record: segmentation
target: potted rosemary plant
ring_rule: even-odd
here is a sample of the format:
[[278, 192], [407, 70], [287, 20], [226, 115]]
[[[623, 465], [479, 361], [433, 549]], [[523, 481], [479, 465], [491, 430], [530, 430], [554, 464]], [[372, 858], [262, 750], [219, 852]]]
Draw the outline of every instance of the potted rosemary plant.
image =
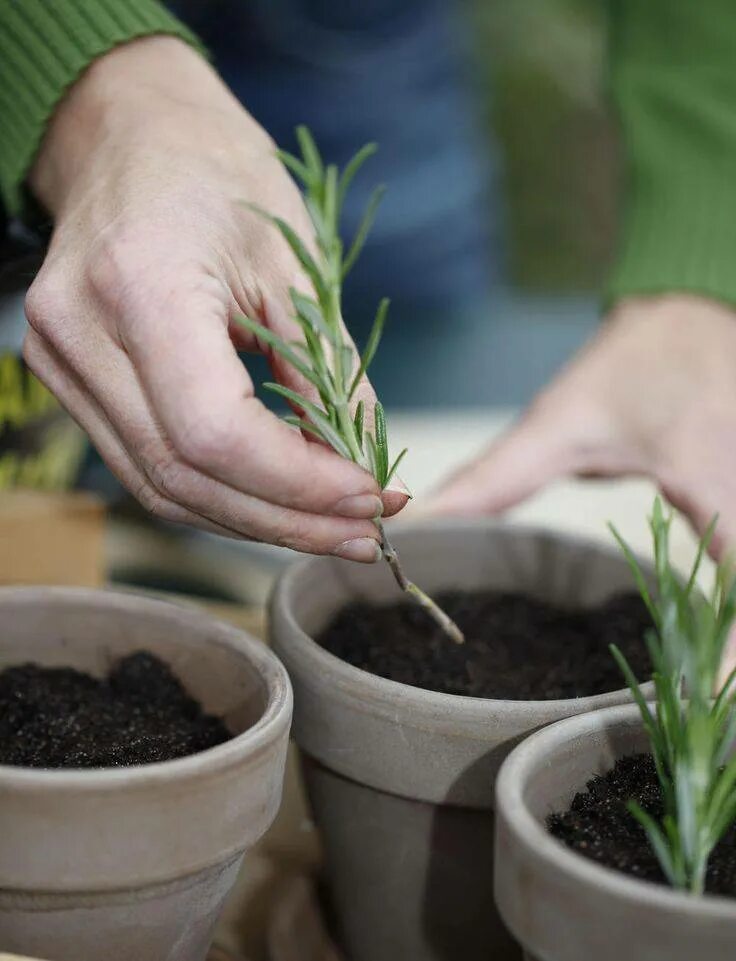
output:
[[[271, 638], [295, 685], [295, 737], [303, 752], [308, 792], [325, 847], [328, 880], [340, 937], [352, 961], [487, 961], [514, 958], [518, 952], [492, 907], [493, 786], [498, 767], [509, 749], [529, 732], [561, 717], [632, 700], [609, 657], [606, 638], [625, 647], [635, 675], [647, 672], [646, 656], [640, 642], [650, 616], [637, 596], [620, 596], [632, 583], [625, 561], [608, 550], [543, 532], [500, 527], [484, 520], [408, 527], [388, 539], [380, 526], [386, 564], [364, 569], [329, 558], [310, 559], [291, 568], [276, 587], [271, 606]], [[243, 323], [290, 362], [314, 388], [315, 397], [302, 397], [274, 386], [299, 412], [290, 421], [367, 468], [383, 485], [395, 467], [388, 456], [384, 410], [350, 406], [356, 386], [374, 356], [387, 312], [385, 300], [379, 307], [373, 332], [360, 360], [340, 337], [341, 282], [364, 242], [379, 197], [377, 193], [344, 259], [338, 224], [344, 191], [373, 148], [363, 149], [342, 173], [324, 163], [306, 130], [299, 131], [303, 156], [282, 158], [303, 184], [316, 239], [311, 249], [283, 221], [273, 220], [312, 280], [314, 297], [292, 293], [294, 315], [304, 342], [285, 344], [248, 318]]]
[[104, 958], [114, 961], [205, 961], [218, 915], [245, 853], [268, 828], [278, 809], [291, 713], [291, 689], [284, 669], [265, 647], [244, 633], [192, 609], [126, 594], [70, 588], [2, 588], [0, 594], [3, 635], [0, 662], [0, 948], [57, 961]]
[[502, 916], [534, 961], [577, 961], [593, 957], [601, 961], [620, 961], [622, 932], [631, 939], [629, 950], [638, 961], [692, 961], [725, 961], [733, 956], [736, 933], [736, 763], [733, 752], [736, 729], [736, 696], [733, 673], [715, 696], [725, 647], [736, 613], [736, 593], [730, 567], [721, 564], [712, 598], [704, 595], [696, 584], [697, 570], [709, 535], [704, 538], [690, 576], [683, 584], [671, 567], [668, 549], [670, 521], [657, 501], [651, 521], [658, 587], [650, 593], [635, 562], [629, 557], [655, 625], [647, 640], [654, 669], [655, 703], [649, 705], [620, 650], [613, 653], [634, 693], [636, 705], [612, 708], [560, 722], [531, 737], [511, 754], [499, 774], [497, 793], [496, 891]]

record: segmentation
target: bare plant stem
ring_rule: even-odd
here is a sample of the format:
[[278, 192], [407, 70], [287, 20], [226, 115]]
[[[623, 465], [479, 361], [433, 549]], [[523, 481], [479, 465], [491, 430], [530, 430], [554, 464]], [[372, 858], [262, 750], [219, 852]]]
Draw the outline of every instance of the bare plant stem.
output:
[[435, 621], [454, 643], [463, 644], [465, 639], [463, 633], [451, 618], [423, 591], [405, 575], [397, 553], [387, 537], [381, 520], [377, 519], [375, 523], [381, 537], [381, 545], [384, 558], [388, 564], [399, 586], [411, 599], [425, 610]]

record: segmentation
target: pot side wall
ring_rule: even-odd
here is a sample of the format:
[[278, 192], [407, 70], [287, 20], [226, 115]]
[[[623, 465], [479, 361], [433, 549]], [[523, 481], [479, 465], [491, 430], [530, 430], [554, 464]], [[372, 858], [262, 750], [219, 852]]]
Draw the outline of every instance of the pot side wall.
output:
[[[271, 630], [274, 647], [287, 668], [295, 688], [294, 736], [304, 753], [307, 787], [325, 848], [330, 892], [339, 930], [351, 961], [505, 961], [519, 961], [521, 955], [494, 910], [492, 873], [494, 834], [493, 799], [495, 776], [508, 751], [528, 733], [564, 716], [630, 700], [627, 690], [579, 700], [540, 702], [495, 701], [443, 695], [390, 682], [349, 666], [318, 647], [312, 640], [346, 601], [357, 598], [382, 601], [398, 597], [389, 573], [381, 565], [367, 569], [322, 557], [295, 566], [283, 576], [272, 600]], [[565, 604], [594, 604], [633, 583], [626, 564], [615, 552], [557, 535], [476, 521], [406, 528], [392, 537], [408, 571], [429, 592], [455, 587], [518, 590]]]
[[0, 617], [3, 627], [0, 667], [34, 660], [47, 665], [72, 666], [101, 675], [116, 658], [141, 648], [163, 657], [205, 708], [224, 717], [235, 738], [208, 751], [164, 763], [127, 768], [49, 771], [0, 765], [0, 948], [58, 961], [204, 961], [216, 921], [246, 850], [267, 830], [279, 806], [291, 712], [291, 690], [284, 668], [260, 642], [193, 609], [123, 594], [69, 589], [0, 589]]
[[544, 822], [549, 813], [565, 809], [576, 792], [594, 775], [609, 771], [619, 757], [648, 749], [636, 706], [630, 704], [564, 720], [533, 736], [517, 748], [504, 764], [497, 783], [496, 896], [502, 916], [526, 949], [530, 961], [619, 961], [626, 956], [644, 961], [732, 961], [736, 939], [736, 903], [729, 899], [712, 897], [694, 898], [666, 887], [640, 881], [587, 860], [566, 847], [548, 833]]

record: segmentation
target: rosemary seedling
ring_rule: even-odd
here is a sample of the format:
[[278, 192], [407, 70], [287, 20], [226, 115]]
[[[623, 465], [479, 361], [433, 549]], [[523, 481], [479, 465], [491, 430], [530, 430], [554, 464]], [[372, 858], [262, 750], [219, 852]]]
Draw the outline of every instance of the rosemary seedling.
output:
[[705, 596], [696, 583], [699, 568], [715, 527], [715, 520], [702, 539], [687, 582], [677, 577], [670, 560], [669, 539], [672, 516], [663, 513], [661, 501], [656, 499], [650, 523], [653, 538], [657, 591], [651, 594], [636, 559], [617, 531], [611, 528], [625, 554], [636, 579], [637, 585], [655, 623], [646, 640], [652, 661], [656, 703], [649, 706], [623, 654], [613, 645], [612, 651], [636, 700], [650, 743], [662, 792], [664, 815], [661, 824], [633, 801], [628, 806], [643, 828], [671, 885], [698, 895], [703, 893], [708, 859], [715, 845], [736, 819], [736, 757], [732, 756], [736, 727], [734, 672], [716, 696], [720, 666], [736, 610], [736, 593], [730, 565], [719, 564], [712, 596]]
[[[356, 392], [378, 348], [390, 303], [386, 298], [380, 301], [369, 338], [360, 358], [343, 334], [341, 303], [343, 281], [361, 253], [385, 188], [377, 187], [372, 194], [354, 238], [345, 252], [340, 235], [340, 222], [345, 196], [356, 173], [377, 148], [373, 143], [362, 147], [340, 173], [335, 165], [325, 165], [306, 126], [296, 129], [302, 157], [279, 151], [281, 161], [302, 184], [305, 202], [315, 232], [316, 248], [314, 255], [289, 224], [254, 205], [249, 205], [278, 229], [311, 281], [314, 297], [293, 289], [289, 290], [294, 315], [304, 339], [288, 343], [250, 317], [239, 316], [239, 322], [293, 366], [317, 391], [318, 403], [280, 384], [271, 383], [264, 385], [304, 414], [285, 418], [299, 429], [310, 432], [342, 456], [370, 470], [383, 490], [393, 477], [406, 450], [390, 461], [385, 415], [382, 405], [376, 401], [372, 411], [366, 411], [363, 399], [355, 403]], [[374, 520], [380, 535], [382, 553], [402, 590], [429, 613], [455, 643], [463, 642], [463, 634], [445, 612], [423, 591], [406, 576], [396, 552], [387, 537], [380, 516]]]

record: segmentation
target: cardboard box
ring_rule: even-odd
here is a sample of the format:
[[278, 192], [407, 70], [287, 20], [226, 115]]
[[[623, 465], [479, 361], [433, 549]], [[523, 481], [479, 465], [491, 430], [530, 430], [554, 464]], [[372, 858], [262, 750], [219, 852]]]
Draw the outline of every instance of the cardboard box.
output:
[[0, 585], [47, 584], [101, 587], [105, 579], [104, 529], [104, 506], [96, 497], [82, 493], [49, 493], [21, 489], [0, 492]]

